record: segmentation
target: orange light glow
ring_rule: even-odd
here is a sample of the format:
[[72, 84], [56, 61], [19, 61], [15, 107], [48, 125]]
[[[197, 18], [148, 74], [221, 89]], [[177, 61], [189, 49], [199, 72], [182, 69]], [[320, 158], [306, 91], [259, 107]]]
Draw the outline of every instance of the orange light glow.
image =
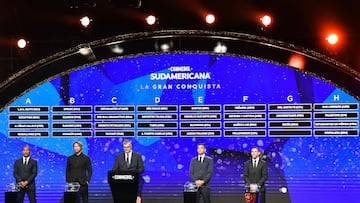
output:
[[305, 69], [305, 63], [306, 65], [305, 58], [305, 57], [301, 55], [297, 54], [292, 54], [294, 55], [290, 56], [288, 63], [289, 66], [297, 68], [302, 70]]

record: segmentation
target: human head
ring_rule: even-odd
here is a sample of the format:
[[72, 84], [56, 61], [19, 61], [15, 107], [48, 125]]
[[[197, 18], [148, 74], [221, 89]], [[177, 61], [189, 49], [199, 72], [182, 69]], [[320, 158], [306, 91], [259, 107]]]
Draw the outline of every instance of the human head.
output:
[[78, 154], [79, 153], [81, 153], [83, 148], [83, 144], [79, 141], [75, 141], [73, 144], [73, 148], [74, 152]]
[[202, 155], [205, 154], [206, 150], [206, 145], [204, 143], [200, 143], [197, 145], [197, 149], [198, 155]]
[[251, 150], [251, 157], [254, 159], [258, 158], [258, 156], [259, 158], [261, 153], [258, 147], [252, 147]]
[[132, 145], [131, 140], [125, 139], [123, 142], [123, 148], [125, 153], [130, 153], [132, 149]]
[[29, 157], [30, 155], [30, 147], [27, 145], [25, 145], [22, 149], [22, 155], [25, 157]]

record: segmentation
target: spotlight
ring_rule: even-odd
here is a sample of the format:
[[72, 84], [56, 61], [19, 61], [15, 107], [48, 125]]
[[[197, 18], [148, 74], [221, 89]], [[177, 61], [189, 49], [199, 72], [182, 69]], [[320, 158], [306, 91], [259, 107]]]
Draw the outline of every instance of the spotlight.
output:
[[207, 24], [213, 24], [214, 23], [216, 19], [214, 15], [212, 14], [208, 14], [205, 16], [205, 20]]
[[289, 66], [297, 68], [301, 70], [305, 69], [305, 63], [306, 65], [305, 57], [301, 55], [297, 54], [292, 54], [294, 55], [290, 56], [288, 63]]
[[84, 47], [80, 47], [78, 51], [78, 53], [88, 60], [91, 61], [95, 61], [96, 59], [96, 57], [90, 46], [82, 46]]
[[161, 40], [156, 42], [155, 43], [155, 50], [158, 51], [165, 52], [169, 52], [173, 49], [174, 45], [173, 41]]
[[283, 194], [287, 194], [288, 192], [288, 188], [285, 186], [281, 186], [279, 189], [279, 191]]
[[155, 16], [151, 15], [149, 15], [149, 16], [145, 18], [147, 24], [150, 25], [154, 25], [155, 24], [157, 20]]
[[115, 45], [111, 47], [111, 51], [116, 54], [123, 54], [124, 53], [124, 49], [118, 45]]
[[84, 47], [79, 49], [79, 53], [84, 56], [86, 56], [90, 55], [92, 51], [90, 47]]
[[214, 50], [215, 53], [221, 53], [219, 54], [223, 53], [226, 53], [227, 51], [227, 46], [224, 44], [220, 42], [218, 42], [215, 47]]
[[24, 38], [22, 38], [18, 40], [17, 43], [18, 48], [22, 49], [26, 48], [26, 47], [28, 43]]
[[160, 49], [164, 52], [166, 52], [170, 51], [170, 44], [166, 43], [160, 45]]
[[85, 28], [87, 28], [90, 24], [92, 20], [87, 16], [85, 16], [81, 18], [80, 21], [81, 25]]
[[326, 38], [326, 40], [330, 45], [334, 45], [337, 44], [338, 40], [339, 39], [337, 34], [333, 33], [329, 34]]
[[272, 22], [272, 20], [271, 16], [267, 15], [264, 15], [264, 16], [260, 18], [260, 20], [262, 24], [264, 27], [268, 27]]

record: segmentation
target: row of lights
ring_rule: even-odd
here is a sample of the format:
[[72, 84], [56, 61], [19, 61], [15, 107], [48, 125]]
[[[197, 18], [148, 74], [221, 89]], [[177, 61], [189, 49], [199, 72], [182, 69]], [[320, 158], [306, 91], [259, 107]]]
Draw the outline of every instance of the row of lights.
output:
[[[273, 18], [269, 15], [265, 15], [259, 18], [259, 22], [261, 25], [262, 30], [265, 30], [270, 27], [273, 22]], [[330, 45], [334, 45], [338, 43], [339, 39], [338, 35], [335, 33], [329, 33], [325, 38], [326, 42]], [[81, 26], [85, 29], [89, 27], [92, 21], [91, 17], [86, 16], [82, 16], [84, 17], [80, 18], [80, 22]], [[155, 16], [154, 15], [150, 15], [145, 18], [146, 25], [153, 26], [157, 24], [159, 19]], [[205, 15], [204, 20], [206, 24], [211, 25], [215, 23], [216, 22], [216, 18], [214, 14], [209, 13]], [[29, 43], [25, 38], [21, 38], [17, 41], [17, 45], [19, 49], [25, 49]]]

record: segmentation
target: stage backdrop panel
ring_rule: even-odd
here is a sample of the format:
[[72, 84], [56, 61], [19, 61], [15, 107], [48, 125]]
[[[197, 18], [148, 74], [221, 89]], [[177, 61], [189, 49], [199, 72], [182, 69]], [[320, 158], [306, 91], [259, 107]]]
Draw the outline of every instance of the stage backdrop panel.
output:
[[[0, 163], [0, 191], [5, 191], [7, 185], [14, 182], [13, 173], [13, 162], [21, 156], [21, 148], [28, 143], [32, 149], [32, 157], [39, 161], [39, 172], [36, 179], [38, 203], [60, 202], [64, 191], [66, 158], [73, 153], [72, 144], [76, 139], [84, 143], [84, 152], [91, 157], [93, 165], [93, 175], [90, 185], [91, 202], [111, 202], [111, 196], [107, 181], [107, 171], [112, 168], [116, 155], [122, 152], [122, 141], [127, 138], [133, 140], [133, 150], [141, 153], [145, 162], [144, 200], [172, 200], [181, 199], [184, 182], [189, 181], [189, 164], [192, 157], [196, 156], [197, 143], [207, 143], [208, 155], [214, 158], [214, 174], [212, 180], [212, 195], [216, 198], [232, 198], [237, 201], [243, 197], [244, 187], [242, 176], [244, 162], [249, 159], [249, 152], [252, 146], [258, 146], [263, 150], [269, 167], [268, 194], [270, 199], [282, 198], [286, 202], [350, 202], [359, 196], [360, 178], [359, 101], [330, 83], [300, 70], [252, 58], [206, 54], [156, 54], [119, 59], [75, 70], [37, 86], [16, 100], [0, 113], [0, 136], [1, 142]], [[278, 189], [285, 185], [289, 192], [282, 195]], [[0, 201], [4, 200], [4, 194], [0, 192]]]

